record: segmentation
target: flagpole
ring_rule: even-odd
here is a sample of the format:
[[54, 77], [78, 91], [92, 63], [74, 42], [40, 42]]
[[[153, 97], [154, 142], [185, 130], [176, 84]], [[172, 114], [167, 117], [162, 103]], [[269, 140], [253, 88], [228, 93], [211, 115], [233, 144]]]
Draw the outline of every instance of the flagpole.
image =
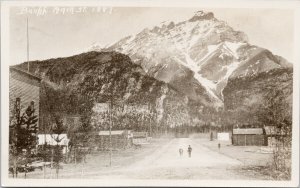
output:
[[29, 58], [29, 37], [28, 22], [28, 16], [27, 18], [27, 71], [29, 72], [30, 71]]
[[112, 135], [111, 135], [113, 123], [113, 95], [114, 79], [112, 82], [111, 89], [110, 104], [110, 118], [109, 133], [109, 143], [110, 149], [109, 154], [110, 152], [110, 158], [109, 165], [111, 168], [112, 162]]

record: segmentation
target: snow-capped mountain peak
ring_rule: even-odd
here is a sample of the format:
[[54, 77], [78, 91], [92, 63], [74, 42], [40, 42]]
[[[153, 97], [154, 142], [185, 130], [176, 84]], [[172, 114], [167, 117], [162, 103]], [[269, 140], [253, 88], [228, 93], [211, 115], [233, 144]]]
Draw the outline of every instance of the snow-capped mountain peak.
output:
[[[197, 11], [192, 18], [187, 21], [176, 23], [169, 21], [163, 22], [151, 29], [146, 28], [136, 35], [125, 37], [114, 44], [102, 50], [110, 51], [114, 50], [129, 55], [134, 62], [141, 65], [147, 74], [170, 84], [190, 97], [194, 99], [201, 99], [206, 98], [209, 102], [213, 102], [217, 106], [222, 106], [223, 102], [222, 90], [226, 87], [227, 82], [230, 77], [257, 73], [263, 71], [282, 66], [281, 60], [266, 50], [249, 44], [247, 36], [242, 32], [234, 30], [224, 22], [215, 18], [212, 12]], [[255, 63], [259, 60], [260, 63]]]

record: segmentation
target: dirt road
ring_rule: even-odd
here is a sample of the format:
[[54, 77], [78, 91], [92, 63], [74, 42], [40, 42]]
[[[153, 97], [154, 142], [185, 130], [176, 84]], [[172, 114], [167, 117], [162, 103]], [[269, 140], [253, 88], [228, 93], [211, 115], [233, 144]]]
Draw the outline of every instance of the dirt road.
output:
[[[179, 138], [170, 140], [168, 143], [160, 147], [150, 154], [139, 161], [137, 161], [128, 167], [96, 175], [95, 173], [87, 175], [90, 178], [122, 178], [145, 179], [249, 179], [248, 177], [237, 173], [233, 170], [237, 166], [242, 165], [240, 161], [226, 156], [214, 151], [212, 151], [203, 146], [198, 142], [189, 138]], [[189, 144], [193, 149], [191, 158], [188, 157], [188, 153], [187, 150]], [[183, 148], [184, 150], [183, 156], [179, 156], [179, 148]]]

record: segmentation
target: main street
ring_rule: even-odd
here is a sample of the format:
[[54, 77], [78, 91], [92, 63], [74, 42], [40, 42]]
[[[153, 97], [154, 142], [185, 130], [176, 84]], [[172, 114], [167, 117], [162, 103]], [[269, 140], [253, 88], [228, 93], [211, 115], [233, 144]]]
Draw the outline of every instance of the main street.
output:
[[[237, 179], [241, 180], [248, 179], [261, 179], [265, 178], [255, 175], [250, 176], [248, 172], [238, 170], [244, 165], [241, 161], [236, 159], [233, 154], [230, 157], [217, 150], [212, 150], [205, 146], [204, 142], [213, 143], [205, 139], [179, 138], [168, 139], [155, 139], [148, 145], [142, 146], [142, 149], [133, 149], [133, 148], [121, 151], [115, 151], [113, 154], [112, 167], [109, 166], [109, 152], [101, 152], [92, 154], [87, 157], [87, 163], [80, 163], [76, 165], [72, 164], [65, 164], [59, 172], [59, 178], [71, 178], [94, 179], [159, 179], [163, 180], [172, 179], [189, 179], [200, 180], [213, 179], [224, 180]], [[43, 178], [43, 172], [38, 170], [28, 174], [27, 178]], [[55, 169], [46, 168], [46, 178], [55, 178]], [[190, 159], [187, 150], [189, 145], [192, 147], [192, 155]], [[179, 156], [179, 147], [184, 150], [183, 156]], [[244, 152], [242, 151], [234, 151], [235, 152]], [[254, 157], [254, 159], [260, 160]]]

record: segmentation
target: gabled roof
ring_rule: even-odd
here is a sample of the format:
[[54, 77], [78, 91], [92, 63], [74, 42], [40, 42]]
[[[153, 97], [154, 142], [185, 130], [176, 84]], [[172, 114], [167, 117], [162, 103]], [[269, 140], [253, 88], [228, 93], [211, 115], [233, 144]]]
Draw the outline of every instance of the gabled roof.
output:
[[233, 129], [233, 134], [243, 134], [241, 135], [252, 134], [259, 135], [263, 134], [263, 129], [261, 128], [236, 128], [238, 129]]
[[39, 81], [43, 80], [41, 78], [31, 73], [19, 68], [15, 67], [9, 67], [9, 69], [17, 72], [32, 78], [37, 80]]

